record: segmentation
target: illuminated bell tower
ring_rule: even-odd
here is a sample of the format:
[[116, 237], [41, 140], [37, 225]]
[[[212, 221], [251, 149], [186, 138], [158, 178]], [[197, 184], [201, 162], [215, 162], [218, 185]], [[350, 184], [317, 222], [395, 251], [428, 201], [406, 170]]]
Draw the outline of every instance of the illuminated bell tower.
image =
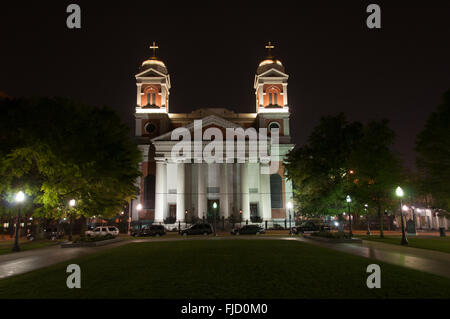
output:
[[140, 66], [139, 73], [135, 75], [137, 88], [135, 115], [136, 121], [136, 137], [152, 138], [164, 133], [170, 129], [170, 125], [168, 116], [169, 110], [169, 105], [170, 77], [166, 66], [162, 60], [156, 56], [156, 50], [159, 48], [154, 41], [150, 47], [153, 51], [152, 56], [145, 60]]
[[136, 76], [137, 92], [137, 102], [136, 113], [169, 113], [169, 101], [170, 79], [167, 69], [163, 61], [160, 60], [156, 55], [156, 51], [159, 47], [153, 41], [153, 45], [149, 47], [153, 50], [153, 55], [141, 64], [140, 71]]
[[285, 69], [280, 60], [274, 58], [272, 54], [272, 50], [274, 47], [269, 40], [267, 45], [265, 46], [268, 51], [267, 57], [259, 64], [255, 77], [254, 86], [256, 98], [256, 113], [273, 112], [289, 112], [287, 94], [288, 75], [285, 73]]
[[270, 41], [265, 47], [267, 50], [267, 57], [259, 63], [256, 73], [254, 82], [254, 86], [256, 98], [256, 111], [258, 118], [259, 127], [268, 129], [269, 134], [272, 129], [279, 129], [279, 134], [287, 143], [289, 140], [290, 133], [289, 130], [289, 117], [290, 115], [288, 103], [287, 87], [288, 83], [288, 76], [282, 63], [271, 54], [274, 47]]

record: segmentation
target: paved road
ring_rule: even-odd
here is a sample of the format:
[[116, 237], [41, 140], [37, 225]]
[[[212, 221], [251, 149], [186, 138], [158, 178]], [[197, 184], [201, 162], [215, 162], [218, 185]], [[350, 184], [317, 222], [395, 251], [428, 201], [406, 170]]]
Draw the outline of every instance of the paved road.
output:
[[337, 244], [324, 243], [301, 237], [295, 236], [272, 237], [268, 236], [242, 236], [238, 237], [210, 237], [206, 238], [202, 237], [183, 238], [179, 237], [151, 239], [125, 240], [105, 246], [95, 247], [61, 248], [57, 246], [3, 255], [0, 255], [0, 279], [24, 273], [82, 256], [102, 251], [134, 242], [165, 241], [188, 240], [238, 240], [253, 239], [257, 238], [261, 240], [294, 240], [332, 249], [351, 254], [374, 259], [389, 263], [435, 274], [450, 278], [450, 254], [441, 252], [387, 244], [376, 242], [365, 241], [361, 244], [351, 244], [347, 243]]

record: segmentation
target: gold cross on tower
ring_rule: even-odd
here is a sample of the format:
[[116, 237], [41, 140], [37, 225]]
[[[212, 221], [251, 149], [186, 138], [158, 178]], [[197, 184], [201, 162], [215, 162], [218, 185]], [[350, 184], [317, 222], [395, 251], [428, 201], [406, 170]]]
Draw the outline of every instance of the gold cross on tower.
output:
[[268, 51], [268, 58], [272, 58], [271, 49], [275, 48], [274, 47], [271, 43], [271, 41], [269, 41], [267, 45], [265, 47]]
[[158, 44], [157, 46], [154, 40], [153, 43], [149, 48], [153, 50], [153, 57], [156, 57], [156, 50], [160, 48], [159, 47]]

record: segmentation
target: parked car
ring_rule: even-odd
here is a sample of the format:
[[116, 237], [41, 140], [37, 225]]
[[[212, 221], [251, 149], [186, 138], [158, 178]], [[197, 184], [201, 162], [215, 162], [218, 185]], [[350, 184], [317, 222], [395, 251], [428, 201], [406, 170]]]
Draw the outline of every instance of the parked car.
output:
[[257, 225], [245, 225], [244, 227], [238, 228], [233, 229], [231, 232], [232, 235], [249, 234], [255, 234], [257, 235], [266, 233], [265, 232], [265, 230], [261, 227]]
[[131, 235], [136, 237], [141, 236], [154, 236], [158, 237], [167, 234], [163, 225], [149, 225], [148, 226], [144, 226], [141, 230], [137, 230], [133, 231]]
[[274, 230], [284, 230], [284, 227], [279, 224], [273, 224], [273, 226], [269, 229]]
[[310, 221], [306, 221], [301, 224], [292, 228], [292, 232], [296, 234], [303, 233], [313, 232], [324, 231], [330, 231], [330, 227], [329, 226], [324, 224], [320, 224], [316, 222]]
[[85, 235], [88, 237], [104, 236], [108, 234], [115, 236], [118, 236], [119, 234], [119, 230], [117, 227], [113, 226], [98, 226], [100, 227], [96, 227], [92, 230], [89, 230], [85, 232]]
[[212, 233], [213, 232], [212, 229], [211, 225], [207, 223], [197, 223], [199, 224], [195, 224], [188, 228], [180, 231], [180, 234], [185, 236], [190, 235], [199, 235], [203, 234], [204, 235], [208, 235]]

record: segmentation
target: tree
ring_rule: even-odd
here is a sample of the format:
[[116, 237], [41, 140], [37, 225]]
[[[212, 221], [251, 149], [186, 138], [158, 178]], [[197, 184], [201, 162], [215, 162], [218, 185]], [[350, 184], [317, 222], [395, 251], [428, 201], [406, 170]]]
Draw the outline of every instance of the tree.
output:
[[341, 214], [345, 206], [346, 191], [348, 186], [348, 174], [351, 169], [348, 165], [348, 158], [355, 144], [360, 139], [362, 132], [362, 124], [357, 122], [348, 123], [342, 113], [336, 116], [329, 116], [321, 118], [319, 125], [315, 127], [308, 140], [307, 144], [290, 152], [287, 157], [285, 163], [288, 178], [292, 180], [295, 186], [294, 193], [294, 199], [301, 209], [303, 215], [315, 216], [320, 215], [332, 215]]
[[140, 152], [128, 135], [128, 128], [121, 123], [117, 115], [107, 107], [97, 108], [61, 98], [39, 98], [27, 100], [0, 99], [0, 177], [2, 181], [0, 188], [0, 198], [11, 202], [12, 194], [21, 188], [32, 200], [34, 214], [38, 216], [53, 217], [61, 217], [66, 213], [69, 199], [76, 199], [77, 204], [74, 210], [76, 214], [86, 216], [101, 215], [106, 217], [115, 215], [120, 212], [125, 201], [137, 194], [135, 180], [140, 174], [138, 167], [141, 157]]
[[383, 221], [384, 211], [394, 205], [394, 189], [402, 179], [402, 166], [400, 161], [390, 149], [396, 135], [388, 126], [388, 121], [372, 121], [365, 125], [358, 122], [348, 123], [342, 113], [341, 115], [324, 117], [313, 131], [307, 144], [290, 152], [287, 157], [285, 163], [288, 178], [292, 180], [294, 185], [294, 199], [301, 209], [303, 215], [315, 216], [320, 215], [338, 215], [347, 210], [345, 199], [348, 194], [352, 199], [352, 216], [365, 209], [364, 204], [369, 204], [369, 211], [375, 210], [380, 219], [381, 235], [383, 237]]
[[438, 106], [437, 110], [431, 114], [425, 125], [424, 129], [417, 135], [416, 146], [417, 157], [416, 162], [419, 172], [421, 178], [422, 188], [426, 189], [432, 196], [433, 200], [433, 206], [443, 209], [450, 210], [450, 185], [448, 182], [450, 179], [450, 89], [444, 94], [442, 103]]
[[396, 202], [394, 194], [395, 187], [399, 185], [403, 179], [403, 170], [400, 159], [392, 152], [390, 148], [394, 142], [395, 134], [388, 126], [388, 120], [372, 121], [364, 126], [362, 137], [355, 146], [349, 158], [349, 166], [353, 167], [355, 172], [355, 178], [351, 192], [360, 204], [367, 203], [369, 207], [369, 213], [374, 209], [380, 221], [380, 237], [384, 237], [383, 230], [383, 223], [384, 211], [389, 208], [396, 207]]

